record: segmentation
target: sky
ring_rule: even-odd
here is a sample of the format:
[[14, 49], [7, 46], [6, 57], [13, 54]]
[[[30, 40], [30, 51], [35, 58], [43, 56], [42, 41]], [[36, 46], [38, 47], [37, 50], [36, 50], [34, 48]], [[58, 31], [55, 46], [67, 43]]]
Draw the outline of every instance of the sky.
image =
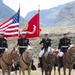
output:
[[11, 8], [17, 12], [17, 11], [20, 5], [20, 14], [23, 18], [24, 17], [26, 16], [28, 12], [35, 10], [38, 10], [38, 5], [40, 5], [40, 10], [47, 9], [49, 9], [57, 6], [60, 5], [73, 1], [75, 1], [75, 0], [3, 0], [4, 3]]

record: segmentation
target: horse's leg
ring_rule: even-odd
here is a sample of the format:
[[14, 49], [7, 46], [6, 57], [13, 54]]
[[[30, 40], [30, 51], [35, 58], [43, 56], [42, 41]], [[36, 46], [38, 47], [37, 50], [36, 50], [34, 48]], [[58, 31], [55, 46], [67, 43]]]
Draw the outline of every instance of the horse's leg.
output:
[[41, 68], [42, 74], [43, 75], [43, 68]]
[[21, 75], [21, 68], [19, 66], [19, 75]]
[[10, 75], [10, 71], [8, 69], [8, 75]]
[[71, 75], [71, 72], [72, 68], [69, 68], [69, 74], [67, 75]]
[[15, 72], [15, 75], [17, 75], [17, 69]]
[[25, 75], [24, 70], [22, 67], [22, 71], [23, 75]]
[[55, 75], [56, 71], [56, 67], [54, 65], [54, 75]]
[[51, 75], [52, 69], [50, 69], [49, 74], [50, 75]]
[[60, 67], [58, 65], [58, 71], [59, 75], [60, 75]]
[[66, 67], [63, 67], [64, 75], [66, 75]]
[[46, 69], [45, 71], [45, 75], [48, 75], [48, 71]]
[[10, 75], [11, 70], [11, 66], [8, 71], [8, 75]]
[[29, 67], [28, 71], [28, 75], [30, 75], [31, 69]]

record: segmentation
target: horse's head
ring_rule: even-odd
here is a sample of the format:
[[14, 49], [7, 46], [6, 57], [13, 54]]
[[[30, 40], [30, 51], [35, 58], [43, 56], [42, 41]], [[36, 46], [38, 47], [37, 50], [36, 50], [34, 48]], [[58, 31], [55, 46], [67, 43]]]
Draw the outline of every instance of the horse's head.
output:
[[72, 44], [70, 45], [69, 46], [68, 50], [72, 48], [73, 47], [75, 46]]
[[56, 54], [55, 54], [54, 50], [50, 50], [50, 52], [49, 50], [47, 54], [46, 52], [45, 59], [47, 59], [47, 61], [51, 64], [49, 65], [53, 65], [55, 62], [55, 58]]
[[70, 55], [72, 60], [75, 61], [75, 46], [71, 46], [73, 47], [70, 47], [68, 51]]
[[20, 55], [19, 52], [19, 48], [20, 47], [17, 46], [13, 47], [13, 48], [11, 52], [12, 58], [13, 59], [16, 61], [18, 60]]
[[24, 53], [25, 57], [30, 61], [34, 60], [33, 59], [33, 52], [31, 47], [29, 48], [27, 48]]

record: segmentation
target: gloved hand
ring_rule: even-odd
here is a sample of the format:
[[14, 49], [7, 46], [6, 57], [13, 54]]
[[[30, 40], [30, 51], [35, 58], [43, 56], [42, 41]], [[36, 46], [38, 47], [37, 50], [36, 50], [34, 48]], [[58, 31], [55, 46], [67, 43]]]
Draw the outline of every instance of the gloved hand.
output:
[[57, 50], [60, 52], [60, 49]]
[[9, 49], [5, 48], [5, 52]]
[[48, 47], [48, 51], [50, 51], [51, 47]]

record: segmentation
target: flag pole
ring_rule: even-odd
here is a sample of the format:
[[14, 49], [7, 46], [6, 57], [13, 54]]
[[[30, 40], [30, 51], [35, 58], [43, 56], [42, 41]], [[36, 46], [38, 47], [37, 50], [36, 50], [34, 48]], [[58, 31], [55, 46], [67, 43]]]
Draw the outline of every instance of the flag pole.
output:
[[[20, 12], [21, 4], [19, 2], [19, 25], [20, 23]], [[19, 39], [20, 32], [20, 28], [18, 31], [18, 37]]]
[[[40, 26], [40, 5], [38, 3], [38, 11], [39, 17], [38, 15], [39, 19], [38, 17], [38, 23], [40, 29]], [[38, 52], [38, 59], [39, 57], [40, 48], [39, 50], [39, 46], [38, 48], [39, 44], [40, 41], [38, 37], [38, 45], [37, 44]], [[40, 30], [39, 28], [39, 37], [40, 35]]]

